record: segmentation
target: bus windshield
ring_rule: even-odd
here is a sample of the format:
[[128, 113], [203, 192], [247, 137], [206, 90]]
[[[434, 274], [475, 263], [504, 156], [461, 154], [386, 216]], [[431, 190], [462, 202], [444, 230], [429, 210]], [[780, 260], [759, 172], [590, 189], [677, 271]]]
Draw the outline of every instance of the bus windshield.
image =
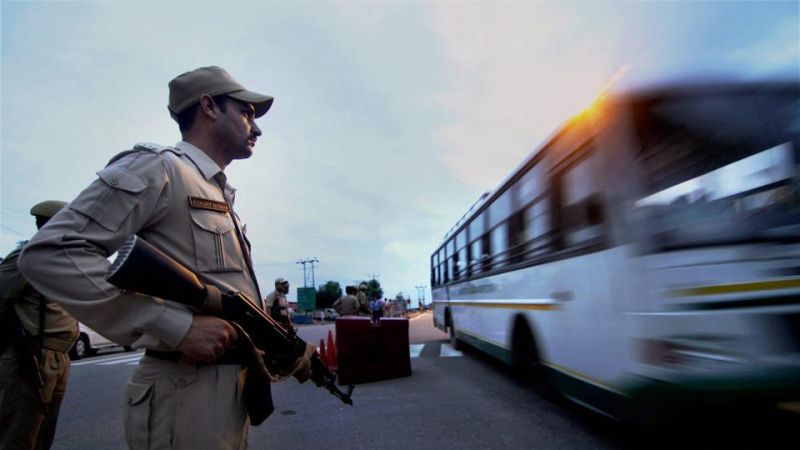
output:
[[653, 99], [641, 102], [634, 107], [634, 121], [640, 147], [637, 160], [644, 173], [645, 192], [633, 202], [637, 215], [643, 217], [649, 246], [656, 252], [693, 247], [752, 242], [800, 240], [800, 187], [798, 183], [800, 120], [800, 100], [796, 88], [778, 92], [676, 97]]

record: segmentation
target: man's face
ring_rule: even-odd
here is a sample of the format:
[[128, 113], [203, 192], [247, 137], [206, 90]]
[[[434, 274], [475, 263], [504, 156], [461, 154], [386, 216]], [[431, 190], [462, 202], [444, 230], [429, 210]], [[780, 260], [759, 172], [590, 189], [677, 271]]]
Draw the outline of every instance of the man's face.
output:
[[279, 285], [278, 284], [278, 288], [279, 292], [286, 294], [289, 292], [289, 283], [287, 282]]
[[254, 147], [257, 139], [262, 133], [260, 129], [255, 123], [254, 108], [252, 104], [241, 102], [228, 97], [225, 111], [220, 116], [218, 136], [224, 148], [226, 148], [232, 159], [244, 159], [252, 156]]

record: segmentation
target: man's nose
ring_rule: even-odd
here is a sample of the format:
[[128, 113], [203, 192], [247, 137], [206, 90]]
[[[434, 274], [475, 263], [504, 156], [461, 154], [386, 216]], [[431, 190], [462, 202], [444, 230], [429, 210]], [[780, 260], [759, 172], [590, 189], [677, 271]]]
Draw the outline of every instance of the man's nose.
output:
[[257, 137], [262, 135], [262, 131], [261, 130], [255, 122], [252, 122], [252, 130], [253, 134]]

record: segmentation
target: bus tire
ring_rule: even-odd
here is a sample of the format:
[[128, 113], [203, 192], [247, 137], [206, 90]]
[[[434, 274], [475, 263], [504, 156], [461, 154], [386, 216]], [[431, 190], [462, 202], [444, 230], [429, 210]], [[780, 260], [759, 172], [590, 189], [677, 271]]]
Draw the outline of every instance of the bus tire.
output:
[[448, 313], [447, 325], [449, 340], [451, 347], [456, 350], [461, 350], [463, 346], [461, 341], [457, 338], [455, 330], [454, 323], [452, 318]]
[[542, 362], [540, 358], [540, 352], [534, 334], [524, 318], [518, 317], [515, 321], [512, 338], [512, 363], [518, 375], [524, 382], [531, 383], [536, 391], [544, 398], [553, 401], [558, 400], [559, 396], [558, 392], [554, 385], [550, 371]]

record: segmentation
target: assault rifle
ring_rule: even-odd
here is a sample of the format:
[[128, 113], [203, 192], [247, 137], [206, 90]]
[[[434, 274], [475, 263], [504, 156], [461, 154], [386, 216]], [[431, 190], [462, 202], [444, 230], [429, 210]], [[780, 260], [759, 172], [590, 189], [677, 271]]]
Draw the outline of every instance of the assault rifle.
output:
[[[195, 273], [137, 236], [133, 236], [121, 248], [116, 259], [107, 272], [106, 279], [119, 288], [184, 304], [204, 313], [231, 321], [239, 334], [263, 353], [263, 357], [253, 349], [253, 354], [259, 355], [258, 361], [248, 361], [248, 381], [245, 385], [245, 400], [248, 404], [252, 424], [257, 425], [273, 411], [269, 389], [269, 378], [265, 379], [266, 386], [254, 392], [264, 399], [253, 399], [253, 391], [248, 392], [251, 372], [260, 372], [268, 378], [270, 374], [284, 374], [289, 372], [298, 358], [305, 354], [306, 342], [297, 336], [293, 329], [286, 329], [240, 292], [222, 292], [215, 285], [202, 283]], [[311, 358], [311, 380], [318, 386], [323, 387], [346, 404], [352, 405], [351, 395], [354, 387], [350, 385], [344, 393], [336, 385], [336, 376], [330, 372], [316, 351]], [[262, 401], [268, 403], [266, 412], [261, 405], [253, 405]]]

